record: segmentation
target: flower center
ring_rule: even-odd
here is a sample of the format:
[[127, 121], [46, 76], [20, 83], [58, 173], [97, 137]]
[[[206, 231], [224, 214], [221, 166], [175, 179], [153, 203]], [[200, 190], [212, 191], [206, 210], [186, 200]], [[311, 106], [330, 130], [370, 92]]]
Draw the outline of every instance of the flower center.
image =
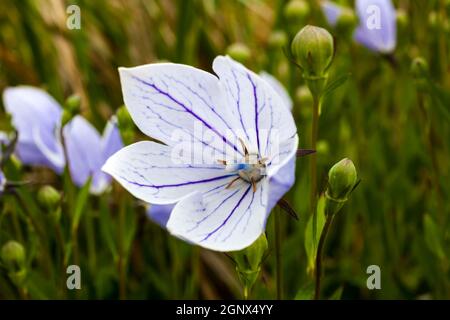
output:
[[256, 161], [247, 161], [250, 159], [244, 159], [244, 161], [235, 165], [237, 171], [241, 179], [247, 182], [252, 183], [256, 183], [260, 181], [266, 174], [266, 168], [265, 159], [257, 159], [255, 155]]
[[226, 188], [230, 188], [237, 180], [241, 179], [246, 182], [252, 185], [253, 189], [253, 192], [256, 192], [256, 183], [258, 182], [266, 176], [266, 164], [267, 158], [260, 158], [258, 154], [254, 153], [250, 153], [241, 140], [244, 151], [244, 158], [239, 162], [233, 163], [229, 163], [223, 160], [219, 160], [219, 163], [225, 165], [225, 171], [236, 172], [237, 170], [238, 177], [233, 180], [228, 184]]

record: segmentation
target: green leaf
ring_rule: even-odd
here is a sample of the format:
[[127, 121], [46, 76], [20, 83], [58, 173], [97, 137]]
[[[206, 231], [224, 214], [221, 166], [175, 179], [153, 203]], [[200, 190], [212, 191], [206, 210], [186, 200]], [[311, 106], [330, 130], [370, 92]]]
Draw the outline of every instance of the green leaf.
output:
[[440, 259], [444, 259], [445, 257], [441, 239], [442, 239], [440, 231], [438, 227], [429, 214], [424, 215], [424, 231], [425, 241], [430, 250], [434, 254]]
[[323, 98], [327, 97], [330, 94], [345, 83], [351, 75], [351, 73], [347, 73], [339, 77], [328, 83], [325, 89], [323, 94]]
[[294, 299], [297, 300], [312, 300], [314, 295], [315, 286], [313, 281], [309, 281], [301, 287], [297, 293]]
[[324, 196], [320, 196], [317, 206], [317, 227], [315, 236], [314, 238], [313, 225], [313, 214], [309, 219], [305, 231], [305, 248], [308, 260], [307, 271], [312, 274], [314, 272], [316, 255], [317, 253], [317, 247], [322, 230], [324, 226], [326, 220], [325, 213], [325, 206], [326, 200]]
[[426, 78], [429, 90], [429, 93], [434, 103], [438, 108], [442, 115], [446, 117], [447, 120], [450, 120], [450, 112], [449, 108], [450, 104], [450, 93], [447, 91], [443, 89], [434, 83], [430, 77], [429, 76]]
[[85, 185], [82, 188], [77, 196], [76, 205], [73, 218], [72, 219], [72, 232], [76, 232], [77, 229], [82, 215], [85, 210], [86, 204], [88, 200], [89, 196], [89, 192], [91, 184], [91, 178], [89, 178]]
[[343, 287], [339, 287], [332, 295], [330, 298], [330, 300], [341, 300], [342, 293], [343, 291]]

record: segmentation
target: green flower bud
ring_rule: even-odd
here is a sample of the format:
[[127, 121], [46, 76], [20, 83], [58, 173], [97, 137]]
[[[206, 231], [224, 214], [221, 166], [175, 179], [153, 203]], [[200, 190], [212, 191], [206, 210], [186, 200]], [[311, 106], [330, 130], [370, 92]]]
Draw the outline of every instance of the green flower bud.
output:
[[319, 155], [328, 155], [329, 153], [329, 143], [325, 140], [321, 140], [319, 141], [318, 141], [316, 146], [316, 150]]
[[73, 113], [72, 115], [71, 111], [64, 109], [62, 115], [62, 117], [61, 121], [63, 128], [73, 117]]
[[19, 243], [11, 240], [4, 244], [1, 250], [1, 258], [3, 262], [9, 270], [19, 271], [24, 268], [25, 264], [25, 250], [23, 246]]
[[421, 79], [426, 77], [428, 75], [429, 69], [427, 61], [422, 57], [418, 57], [413, 60], [413, 61], [411, 65], [411, 72], [413, 76], [417, 79]]
[[310, 13], [310, 7], [308, 3], [306, 1], [302, 0], [290, 0], [284, 8], [284, 16], [285, 16], [287, 20], [294, 21], [304, 21], [306, 18]]
[[402, 29], [406, 29], [409, 23], [409, 20], [408, 15], [406, 11], [402, 9], [398, 9], [396, 13], [396, 15], [397, 25]]
[[116, 114], [118, 122], [119, 129], [121, 129], [125, 130], [134, 128], [134, 123], [127, 109], [123, 104], [117, 111]]
[[244, 288], [244, 295], [246, 299], [248, 296], [248, 291], [252, 288], [258, 277], [260, 270], [260, 266], [265, 256], [268, 249], [268, 244], [267, 239], [264, 232], [253, 244], [246, 248], [240, 251], [232, 252], [231, 255], [236, 265], [236, 269], [240, 280]]
[[226, 51], [229, 56], [235, 60], [240, 62], [243, 63], [247, 62], [250, 58], [251, 56], [251, 52], [249, 48], [245, 45], [241, 43], [234, 43], [228, 47]]
[[65, 105], [67, 110], [73, 115], [75, 115], [79, 113], [80, 111], [81, 99], [79, 95], [73, 94], [66, 99]]
[[287, 44], [288, 40], [287, 34], [284, 31], [280, 30], [275, 30], [275, 31], [271, 33], [269, 37], [268, 42], [269, 47], [276, 49], [284, 47]]
[[292, 42], [291, 47], [292, 53], [297, 62], [303, 70], [303, 75], [313, 96], [320, 97], [325, 87], [328, 75], [327, 71], [332, 62], [334, 53], [334, 47], [333, 38], [329, 32], [322, 28], [308, 25], [299, 31]]
[[435, 11], [431, 11], [428, 16], [428, 22], [429, 26], [433, 29], [437, 29], [438, 27], [438, 19], [439, 21], [438, 15]]
[[51, 186], [47, 185], [48, 186], [44, 186], [38, 191], [38, 195], [37, 195], [39, 203], [45, 208], [48, 209], [53, 209], [58, 206], [61, 200], [61, 195], [56, 189]]
[[355, 14], [354, 11], [348, 8], [343, 8], [339, 17], [336, 23], [336, 28], [340, 34], [341, 33], [351, 36], [352, 36], [354, 30], [358, 23], [358, 19]]
[[327, 196], [334, 200], [341, 201], [346, 201], [348, 196], [355, 186], [357, 181], [357, 174], [356, 169], [353, 163], [349, 158], [345, 158], [334, 165], [329, 171], [328, 177], [329, 177], [328, 185]]
[[117, 110], [116, 114], [118, 123], [118, 127], [121, 134], [122, 139], [126, 145], [130, 144], [133, 142], [134, 138], [134, 132], [135, 126], [130, 114], [129, 113], [126, 107], [123, 105]]

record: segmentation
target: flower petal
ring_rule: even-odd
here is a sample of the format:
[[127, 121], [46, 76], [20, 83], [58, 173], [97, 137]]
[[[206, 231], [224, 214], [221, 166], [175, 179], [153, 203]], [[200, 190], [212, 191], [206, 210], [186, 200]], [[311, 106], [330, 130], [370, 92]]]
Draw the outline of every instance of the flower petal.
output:
[[6, 184], [6, 179], [1, 169], [0, 170], [0, 197], [3, 192], [5, 188]]
[[104, 130], [103, 135], [101, 141], [101, 147], [103, 159], [103, 162], [106, 162], [107, 159], [123, 147], [123, 143], [117, 123], [116, 117], [114, 116], [108, 121]]
[[243, 249], [251, 244], [264, 232], [267, 216], [268, 188], [268, 180], [264, 179], [258, 185], [255, 194], [252, 190], [252, 186], [246, 182], [240, 181], [232, 188], [225, 188], [213, 189], [202, 194], [196, 193], [182, 200], [175, 205], [167, 224], [168, 229], [173, 235], [190, 242], [215, 251], [234, 251]]
[[292, 110], [293, 104], [293, 102], [289, 94], [286, 89], [280, 81], [276, 78], [270, 74], [264, 71], [260, 72], [261, 79], [263, 79], [276, 91], [283, 101], [285, 106], [290, 110]]
[[150, 205], [148, 209], [147, 210], [147, 216], [153, 221], [165, 229], [171, 213], [175, 205], [171, 204], [166, 204], [168, 205]]
[[101, 171], [101, 167], [103, 164], [103, 157], [101, 147], [101, 138], [97, 131], [86, 119], [81, 116], [75, 116], [63, 129], [70, 171], [73, 182], [80, 187], [84, 185], [90, 176], [92, 176], [91, 192], [95, 194], [101, 193], [107, 187], [110, 178], [104, 175]]
[[280, 199], [291, 189], [295, 182], [295, 175], [296, 157], [296, 153], [290, 155], [290, 157], [287, 163], [278, 170], [278, 172], [270, 178], [269, 188], [268, 213], [272, 210]]
[[355, 40], [366, 46], [369, 49], [383, 53], [389, 53], [396, 49], [396, 12], [391, 0], [356, 0], [356, 6], [357, 12], [360, 19], [360, 24], [355, 33]]
[[51, 168], [59, 173], [62, 172], [64, 165], [64, 155], [62, 147], [58, 137], [59, 133], [58, 130], [62, 113], [60, 105], [49, 95], [44, 91], [40, 89], [28, 86], [17, 86], [19, 87], [7, 88], [3, 94], [3, 98], [6, 111], [12, 115], [13, 123], [19, 134], [16, 150], [22, 162], [31, 165], [43, 165]]
[[283, 167], [286, 166], [292, 157], [295, 157], [298, 147], [299, 139], [296, 133], [294, 136], [279, 145], [279, 144], [275, 143], [271, 143], [269, 150], [273, 156], [269, 160], [267, 164], [268, 168], [267, 169], [267, 174], [270, 178], [276, 175], [278, 171], [282, 170]]
[[111, 175], [131, 193], [136, 197], [149, 203], [156, 204], [165, 204], [174, 203], [191, 194], [196, 191], [200, 192], [221, 186], [225, 187], [229, 182], [235, 178], [238, 174], [225, 171], [223, 165], [204, 165], [186, 164], [182, 156], [170, 147], [154, 142], [142, 141], [123, 148], [111, 157], [110, 157], [101, 170]]
[[[194, 143], [201, 143], [206, 152], [214, 152], [217, 158], [226, 158], [227, 154], [243, 153], [234, 134], [234, 128], [238, 127], [225, 104], [225, 99], [217, 77], [211, 74], [189, 66], [169, 63], [143, 65], [135, 68], [119, 68], [124, 101], [134, 121], [141, 131], [149, 136], [161, 141], [170, 146], [179, 145], [183, 142]], [[205, 130], [213, 139], [205, 142], [204, 134]]]
[[281, 143], [296, 134], [296, 127], [291, 112], [285, 106], [282, 99], [269, 84], [256, 74], [246, 68], [241, 64], [233, 60], [229, 57], [219, 56], [213, 61], [213, 69], [219, 77], [221, 83], [225, 89], [226, 95], [227, 106], [238, 121], [240, 126], [238, 130], [244, 134], [243, 138], [250, 150], [254, 152], [258, 152], [263, 157], [268, 156], [268, 140], [273, 139], [273, 136], [277, 135], [277, 140]]
[[342, 8], [340, 5], [336, 4], [331, 1], [323, 1], [320, 3], [324, 14], [327, 21], [331, 26], [335, 26], [342, 12]]

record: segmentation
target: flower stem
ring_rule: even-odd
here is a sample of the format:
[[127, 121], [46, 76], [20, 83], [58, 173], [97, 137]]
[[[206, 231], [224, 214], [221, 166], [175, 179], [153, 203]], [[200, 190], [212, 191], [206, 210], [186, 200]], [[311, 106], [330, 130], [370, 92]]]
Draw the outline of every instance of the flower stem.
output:
[[277, 299], [280, 300], [282, 299], [282, 272], [281, 249], [281, 224], [279, 211], [278, 208], [275, 212], [274, 218], [275, 230], [275, 244], [276, 266], [276, 281]]
[[[316, 212], [317, 196], [317, 157], [316, 153], [311, 154], [310, 171], [311, 180], [310, 199], [310, 209], [313, 216], [313, 239], [316, 239], [317, 229], [317, 216]], [[316, 150], [318, 134], [319, 109], [320, 105], [320, 98], [316, 96], [314, 97], [313, 110], [312, 132], [311, 137], [311, 149]]]
[[247, 285], [244, 285], [243, 292], [243, 294], [244, 300], [248, 300], [249, 296], [249, 290]]
[[320, 237], [317, 250], [315, 265], [315, 290], [314, 299], [316, 300], [320, 299], [320, 289], [321, 283], [322, 267], [323, 251], [327, 236], [334, 216], [333, 214], [328, 214], [327, 218]]
[[122, 203], [119, 209], [119, 216], [118, 237], [119, 257], [118, 262], [119, 284], [119, 296], [120, 300], [126, 299], [126, 281], [125, 258], [125, 249], [124, 236], [125, 212], [126, 208], [122, 198]]

